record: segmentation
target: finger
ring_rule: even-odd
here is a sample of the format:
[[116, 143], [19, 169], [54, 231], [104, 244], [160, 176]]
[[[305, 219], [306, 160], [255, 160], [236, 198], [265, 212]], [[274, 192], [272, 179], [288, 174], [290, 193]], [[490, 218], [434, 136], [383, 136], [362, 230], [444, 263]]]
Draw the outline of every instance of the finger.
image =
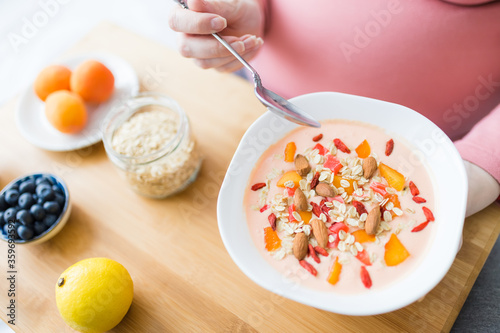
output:
[[[189, 35], [183, 34], [179, 43], [179, 51], [184, 57], [191, 58], [198, 58], [202, 59], [215, 58], [229, 56], [230, 52], [219, 42], [211, 35]], [[237, 52], [244, 52], [244, 43], [242, 42], [242, 38], [231, 36], [223, 37]]]
[[[237, 70], [242, 68], [244, 66], [238, 60], [234, 60], [222, 66], [214, 68], [218, 71], [221, 72], [233, 72]], [[243, 57], [246, 61], [250, 61], [251, 59], [255, 57], [259, 50], [257, 49], [253, 49], [255, 50], [250, 51], [243, 56]]]
[[182, 32], [190, 34], [209, 34], [221, 31], [228, 25], [226, 19], [216, 14], [210, 13], [202, 13], [184, 9], [179, 6], [175, 6], [169, 16], [169, 25], [171, 29], [177, 32]]
[[[197, 65], [203, 68], [213, 68], [220, 67], [237, 59], [230, 53], [228, 56], [213, 58], [197, 59], [196, 62]], [[245, 58], [246, 55], [250, 52], [255, 51], [259, 49], [263, 43], [261, 39], [254, 36], [249, 36], [242, 41], [238, 42], [245, 46], [243, 51], [236, 51]]]
[[[211, 36], [189, 35], [184, 35], [180, 42], [179, 49], [180, 47], [180, 53], [185, 57], [191, 58], [206, 59], [219, 58], [232, 56], [229, 50], [223, 45]], [[248, 49], [255, 47], [258, 43], [262, 44], [262, 39], [252, 35], [245, 35], [241, 37], [227, 36], [223, 37], [225, 41], [227, 41], [236, 52], [241, 53]]]
[[222, 1], [214, 0], [210, 1], [202, 0], [188, 0], [188, 6], [190, 10], [197, 12], [213, 13], [225, 18], [230, 17], [237, 11], [240, 5], [234, 2]]

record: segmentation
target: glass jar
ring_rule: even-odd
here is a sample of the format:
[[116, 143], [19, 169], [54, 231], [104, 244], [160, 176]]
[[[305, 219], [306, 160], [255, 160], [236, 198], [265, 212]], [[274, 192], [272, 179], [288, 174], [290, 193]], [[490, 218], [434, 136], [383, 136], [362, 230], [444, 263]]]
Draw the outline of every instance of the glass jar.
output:
[[177, 102], [163, 94], [151, 92], [145, 92], [139, 94], [114, 108], [104, 123], [103, 143], [108, 157], [121, 172], [133, 190], [139, 194], [153, 198], [164, 198], [182, 190], [195, 180], [199, 171], [202, 159], [191, 132], [188, 118]]

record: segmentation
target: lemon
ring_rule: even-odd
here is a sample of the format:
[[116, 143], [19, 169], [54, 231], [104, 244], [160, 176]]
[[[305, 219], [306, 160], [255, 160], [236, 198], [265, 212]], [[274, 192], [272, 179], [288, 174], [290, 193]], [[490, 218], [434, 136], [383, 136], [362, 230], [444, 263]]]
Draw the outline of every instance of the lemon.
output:
[[68, 268], [61, 274], [55, 287], [57, 306], [62, 317], [69, 326], [77, 331], [94, 333], [108, 331], [118, 324], [126, 314], [131, 304], [133, 297], [133, 282], [127, 270], [119, 263], [113, 260], [105, 258], [90, 258], [78, 262]]

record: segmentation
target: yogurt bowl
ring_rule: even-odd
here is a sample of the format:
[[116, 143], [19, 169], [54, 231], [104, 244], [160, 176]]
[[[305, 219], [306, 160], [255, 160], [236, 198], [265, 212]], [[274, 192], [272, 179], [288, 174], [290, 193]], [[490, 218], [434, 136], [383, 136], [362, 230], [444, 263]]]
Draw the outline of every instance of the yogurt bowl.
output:
[[337, 313], [351, 315], [374, 315], [392, 311], [408, 305], [422, 297], [437, 285], [451, 267], [459, 247], [465, 214], [467, 190], [467, 180], [463, 162], [453, 144], [443, 132], [429, 120], [411, 109], [395, 104], [367, 98], [337, 93], [324, 92], [295, 97], [292, 101], [320, 121], [336, 119], [359, 122], [376, 126], [390, 135], [397, 142], [404, 142], [412, 152], [407, 160], [425, 164], [432, 182], [436, 222], [432, 226], [433, 234], [421, 259], [407, 274], [383, 287], [370, 289], [354, 294], [321, 291], [302, 283], [295, 277], [280, 273], [263, 256], [252, 239], [247, 220], [245, 196], [254, 167], [268, 148], [299, 126], [280, 119], [268, 112], [255, 121], [244, 135], [227, 171], [218, 199], [218, 223], [223, 242], [230, 255], [241, 270], [257, 284], [284, 297], [318, 308]]

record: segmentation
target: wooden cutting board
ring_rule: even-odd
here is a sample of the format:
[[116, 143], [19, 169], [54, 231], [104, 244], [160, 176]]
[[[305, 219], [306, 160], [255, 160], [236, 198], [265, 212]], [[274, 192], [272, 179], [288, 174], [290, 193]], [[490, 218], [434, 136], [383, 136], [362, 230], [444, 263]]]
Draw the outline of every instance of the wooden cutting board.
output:
[[[73, 211], [68, 223], [58, 235], [46, 243], [29, 247], [17, 246], [17, 312], [15, 332], [71, 332], [58, 314], [55, 302], [54, 289], [59, 274], [75, 262], [88, 257], [109, 257], [123, 264], [130, 271], [135, 287], [134, 301], [126, 317], [113, 331], [120, 332], [242, 332], [252, 331], [273, 332], [328, 332], [341, 331], [364, 332], [428, 332], [449, 331], [461, 308], [500, 231], [500, 207], [494, 205], [466, 220], [463, 246], [449, 272], [442, 282], [421, 301], [392, 313], [366, 317], [343, 316], [312, 308], [278, 296], [257, 286], [238, 269], [225, 250], [218, 232], [216, 214], [216, 199], [225, 171], [241, 137], [249, 125], [265, 110], [254, 96], [250, 85], [238, 77], [200, 69], [170, 49], [108, 23], [102, 23], [63, 56], [71, 56], [90, 51], [102, 51], [115, 54], [127, 60], [135, 69], [140, 79], [141, 89], [164, 92], [177, 100], [190, 116], [194, 132], [206, 158], [199, 179], [183, 193], [165, 200], [151, 200], [140, 197], [131, 192], [107, 158], [101, 143], [82, 150], [60, 153], [44, 151], [28, 143], [20, 134], [15, 125], [14, 118], [17, 100], [4, 105], [0, 112], [0, 186], [21, 175], [40, 171], [55, 172], [66, 180], [72, 196]], [[6, 278], [2, 278], [0, 284], [1, 318], [6, 321], [5, 307], [8, 303]], [[7, 274], [7, 245], [2, 241], [0, 245], [2, 276]]]

